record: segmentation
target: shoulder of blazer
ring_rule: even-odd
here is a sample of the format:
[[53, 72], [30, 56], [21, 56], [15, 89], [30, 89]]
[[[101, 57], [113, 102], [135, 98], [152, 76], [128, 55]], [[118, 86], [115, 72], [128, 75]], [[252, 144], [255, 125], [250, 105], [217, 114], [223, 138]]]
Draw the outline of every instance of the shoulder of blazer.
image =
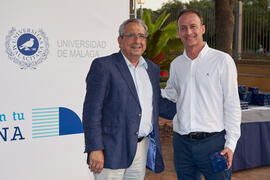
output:
[[99, 57], [93, 60], [91, 64], [91, 69], [94, 64], [96, 68], [98, 66], [100, 68], [106, 68], [103, 70], [107, 71], [105, 69], [109, 68], [109, 69], [111, 68], [113, 64], [121, 64], [121, 62], [124, 62], [124, 59], [121, 53], [114, 53], [112, 54], [107, 56]]
[[147, 63], [149, 68], [153, 69], [154, 71], [158, 71], [159, 74], [160, 68], [157, 64], [156, 64], [150, 60], [145, 58], [145, 60]]
[[110, 55], [101, 57], [99, 57], [93, 60], [94, 61], [92, 62], [97, 61], [104, 63], [114, 63], [120, 61], [118, 60], [123, 58], [123, 57], [120, 52], [118, 53], [114, 53]]

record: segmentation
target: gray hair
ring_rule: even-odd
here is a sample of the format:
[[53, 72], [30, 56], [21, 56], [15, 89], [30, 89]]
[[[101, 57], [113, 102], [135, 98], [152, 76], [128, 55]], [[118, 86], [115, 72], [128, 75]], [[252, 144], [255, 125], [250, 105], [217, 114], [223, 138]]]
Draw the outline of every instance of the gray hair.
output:
[[126, 20], [120, 25], [119, 30], [119, 36], [123, 38], [125, 30], [126, 25], [130, 23], [137, 23], [143, 26], [146, 32], [146, 36], [148, 36], [148, 28], [146, 24], [140, 19], [128, 19]]

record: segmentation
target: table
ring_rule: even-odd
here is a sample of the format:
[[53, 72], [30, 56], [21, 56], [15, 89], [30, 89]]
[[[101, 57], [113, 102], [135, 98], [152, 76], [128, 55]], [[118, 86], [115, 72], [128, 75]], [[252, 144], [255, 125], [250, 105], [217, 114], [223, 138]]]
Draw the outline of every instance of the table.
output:
[[250, 109], [242, 111], [241, 135], [237, 145], [234, 153], [234, 157], [232, 167], [233, 171], [241, 170], [266, 165], [270, 165], [270, 107], [266, 107], [251, 107]]

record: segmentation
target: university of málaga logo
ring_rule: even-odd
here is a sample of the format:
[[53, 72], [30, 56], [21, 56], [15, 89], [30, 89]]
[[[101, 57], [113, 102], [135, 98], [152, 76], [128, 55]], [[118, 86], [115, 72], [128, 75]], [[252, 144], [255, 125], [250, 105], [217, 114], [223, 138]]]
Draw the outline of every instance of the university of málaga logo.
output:
[[10, 60], [19, 65], [21, 69], [36, 69], [36, 66], [46, 60], [49, 52], [49, 46], [48, 39], [45, 34], [41, 29], [37, 31], [30, 28], [24, 28], [17, 30], [15, 29], [17, 28], [12, 27], [12, 29], [11, 29], [6, 37], [6, 41], [5, 43], [6, 47], [6, 51]]

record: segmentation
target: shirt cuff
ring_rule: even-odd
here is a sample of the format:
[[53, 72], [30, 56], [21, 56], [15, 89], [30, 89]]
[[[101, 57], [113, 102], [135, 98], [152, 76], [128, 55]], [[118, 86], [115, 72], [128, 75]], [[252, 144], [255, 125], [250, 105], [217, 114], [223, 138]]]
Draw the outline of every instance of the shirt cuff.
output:
[[161, 89], [161, 95], [162, 97], [167, 99], [175, 103], [178, 102], [176, 100], [170, 97], [167, 93], [165, 89]]
[[236, 147], [236, 144], [238, 143], [232, 143], [231, 141], [231, 143], [227, 141], [225, 143], [225, 149], [226, 147], [232, 150], [232, 152], [234, 152]]

